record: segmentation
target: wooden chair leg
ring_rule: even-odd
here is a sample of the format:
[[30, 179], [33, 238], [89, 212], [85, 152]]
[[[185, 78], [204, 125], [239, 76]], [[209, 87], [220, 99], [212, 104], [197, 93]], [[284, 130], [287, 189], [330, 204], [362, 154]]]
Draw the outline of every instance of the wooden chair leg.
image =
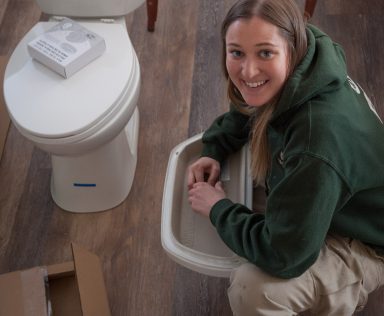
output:
[[314, 12], [316, 6], [317, 0], [306, 0], [305, 3], [304, 17], [308, 20], [311, 18]]
[[155, 24], [157, 17], [158, 0], [148, 0], [146, 1], [147, 5], [147, 8], [148, 24], [147, 28], [149, 32], [153, 32], [155, 28]]

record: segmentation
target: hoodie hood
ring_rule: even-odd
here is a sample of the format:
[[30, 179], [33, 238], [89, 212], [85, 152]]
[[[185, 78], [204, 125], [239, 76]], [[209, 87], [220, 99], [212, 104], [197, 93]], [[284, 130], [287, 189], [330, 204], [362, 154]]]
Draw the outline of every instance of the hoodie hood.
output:
[[308, 46], [307, 53], [287, 81], [284, 87], [272, 118], [271, 122], [276, 124], [285, 115], [314, 98], [324, 93], [327, 93], [338, 89], [344, 84], [347, 79], [347, 73], [345, 55], [343, 49], [339, 45], [335, 43], [324, 33], [312, 25], [307, 25], [307, 36]]

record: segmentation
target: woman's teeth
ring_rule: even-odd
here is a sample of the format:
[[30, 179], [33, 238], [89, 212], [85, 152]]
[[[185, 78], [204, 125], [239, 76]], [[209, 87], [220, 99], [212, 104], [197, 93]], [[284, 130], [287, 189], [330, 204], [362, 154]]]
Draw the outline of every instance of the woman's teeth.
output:
[[260, 86], [266, 83], [268, 81], [266, 80], [262, 80], [264, 81], [252, 82], [245, 82], [245, 83], [248, 87], [255, 88]]

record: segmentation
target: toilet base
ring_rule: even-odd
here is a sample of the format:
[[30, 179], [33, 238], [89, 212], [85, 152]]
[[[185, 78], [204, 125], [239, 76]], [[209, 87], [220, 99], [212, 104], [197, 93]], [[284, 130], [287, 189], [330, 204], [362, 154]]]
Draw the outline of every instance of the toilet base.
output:
[[129, 122], [119, 135], [109, 142], [93, 151], [80, 156], [60, 156], [52, 155], [52, 167], [51, 192], [53, 199], [58, 206], [67, 211], [79, 213], [94, 212], [102, 211], [110, 209], [118, 205], [125, 200], [131, 188], [137, 163], [137, 149], [138, 137], [139, 115], [137, 107]]

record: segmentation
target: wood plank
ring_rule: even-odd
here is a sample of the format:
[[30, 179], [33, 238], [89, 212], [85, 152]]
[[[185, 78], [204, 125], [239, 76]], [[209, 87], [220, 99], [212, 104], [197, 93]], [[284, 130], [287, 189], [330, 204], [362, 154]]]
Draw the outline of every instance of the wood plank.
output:
[[[220, 62], [222, 45], [220, 34], [221, 23], [225, 14], [233, 1], [200, 1], [197, 29], [197, 39], [195, 51], [195, 60], [193, 74], [188, 136], [190, 137], [199, 133], [207, 128], [214, 118], [228, 109], [228, 103], [226, 93], [226, 81], [223, 74], [222, 66]], [[173, 305], [173, 315], [232, 315], [226, 295], [228, 284], [228, 279], [205, 276], [178, 265], [176, 273], [175, 281], [173, 286], [177, 289]]]
[[[161, 216], [161, 199], [166, 168], [170, 151], [176, 145], [187, 137], [187, 132], [190, 102], [192, 73], [194, 61], [193, 51], [195, 46], [196, 33], [194, 26], [196, 22], [197, 6], [191, 6], [188, 0], [176, 1], [159, 1], [159, 12], [162, 12], [156, 23], [155, 32], [149, 34], [140, 22], [145, 20], [145, 12], [137, 12], [129, 30], [142, 67], [142, 90], [139, 102], [139, 106], [141, 118], [141, 126], [139, 134], [139, 162], [134, 186], [132, 194], [128, 197], [127, 206], [134, 207], [131, 211], [134, 217], [136, 224], [129, 240], [132, 251], [125, 255], [129, 257], [132, 269], [128, 269], [130, 284], [124, 285], [126, 290], [117, 292], [121, 301], [129, 292], [127, 304], [132, 314], [143, 315], [171, 315], [173, 296], [176, 289], [173, 286], [176, 264], [171, 261], [162, 249], [160, 241]], [[126, 265], [123, 256], [120, 264]], [[118, 276], [113, 283], [120, 282]], [[147, 297], [145, 304], [142, 297]], [[187, 15], [181, 14], [188, 11]], [[171, 6], [172, 10], [167, 9]]]
[[8, 2], [8, 4], [5, 11], [4, 11], [0, 26], [0, 55], [8, 55], [12, 52], [16, 45], [19, 41], [30, 28], [39, 20], [41, 13], [40, 9], [34, 1], [14, 0]]
[[0, 21], [4, 20], [3, 19], [4, 14], [6, 10], [9, 0], [0, 0]]
[[5, 69], [8, 60], [8, 56], [0, 56], [0, 162], [2, 156], [3, 150], [5, 143], [10, 123], [10, 121], [8, 113], [6, 109], [5, 102], [3, 94], [3, 81]]
[[228, 101], [226, 93], [226, 81], [224, 77], [221, 60], [222, 44], [220, 32], [222, 20], [233, 2], [234, 1], [225, 0], [227, 1], [200, 1], [199, 18], [197, 25], [197, 40], [195, 52], [195, 62], [192, 86], [192, 91], [191, 110], [189, 124], [189, 137], [199, 133], [207, 128], [214, 118], [228, 109]]
[[368, 6], [366, 1], [361, 1], [339, 0], [324, 0], [322, 1], [318, 1], [318, 3], [323, 2], [326, 10], [326, 15], [351, 15], [352, 17], [356, 17], [362, 14], [365, 15], [375, 15], [380, 13], [383, 9], [383, 2], [380, 0], [370, 0]]

